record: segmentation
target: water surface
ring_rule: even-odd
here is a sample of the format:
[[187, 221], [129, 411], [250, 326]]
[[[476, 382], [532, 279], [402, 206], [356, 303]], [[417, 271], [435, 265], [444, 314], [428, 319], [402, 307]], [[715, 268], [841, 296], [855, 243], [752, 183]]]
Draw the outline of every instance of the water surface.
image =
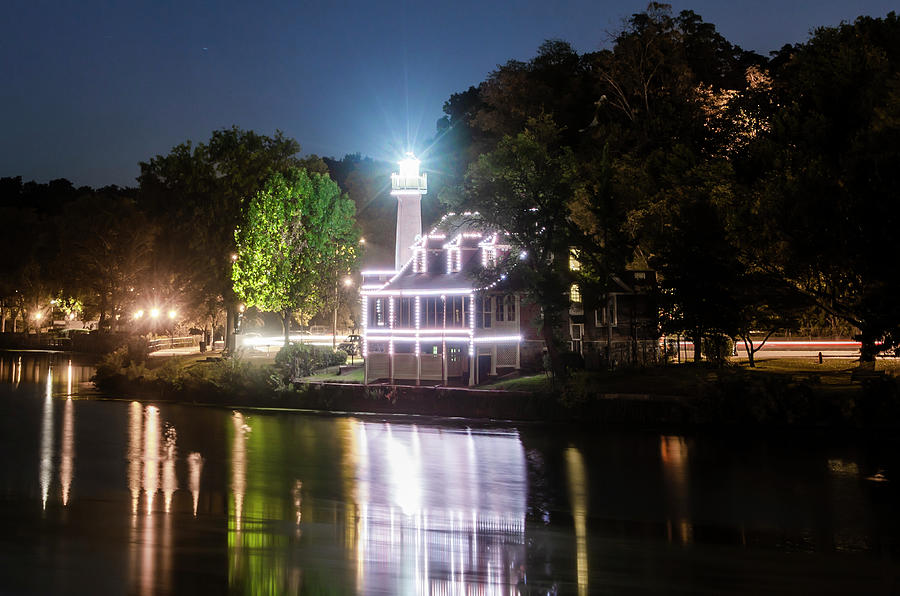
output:
[[800, 436], [787, 438], [684, 436], [636, 432], [575, 432], [563, 427], [486, 425], [463, 421], [318, 415], [97, 399], [89, 393], [91, 369], [63, 354], [0, 352], [0, 559], [4, 571], [0, 593], [25, 594], [169, 593], [328, 594], [894, 593], [900, 556], [896, 444]]

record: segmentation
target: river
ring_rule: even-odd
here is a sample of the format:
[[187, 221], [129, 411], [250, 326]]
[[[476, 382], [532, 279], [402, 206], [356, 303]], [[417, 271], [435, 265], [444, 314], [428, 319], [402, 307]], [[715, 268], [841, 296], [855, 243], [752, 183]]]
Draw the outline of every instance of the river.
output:
[[576, 431], [562, 427], [368, 416], [340, 416], [139, 402], [95, 396], [89, 382], [92, 369], [66, 354], [0, 352], [0, 550], [3, 594], [585, 594], [670, 593], [890, 594], [900, 590], [900, 482], [897, 443], [803, 435], [790, 437], [682, 435], [632, 431]]

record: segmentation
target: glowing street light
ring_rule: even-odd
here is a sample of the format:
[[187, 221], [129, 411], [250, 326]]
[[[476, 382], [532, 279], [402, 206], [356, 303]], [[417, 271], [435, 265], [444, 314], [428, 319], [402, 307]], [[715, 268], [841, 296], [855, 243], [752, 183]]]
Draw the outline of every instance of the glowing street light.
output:
[[142, 310], [138, 310], [133, 314], [133, 318], [136, 320], [140, 319], [143, 317], [144, 313], [144, 311]]
[[343, 281], [345, 287], [350, 287], [353, 283], [353, 282], [352, 278], [348, 276], [349, 277], [345, 277]]
[[43, 313], [39, 312], [38, 312], [34, 314], [34, 319], [37, 320], [41, 320], [43, 316]]
[[154, 308], [150, 310], [150, 317], [154, 319], [158, 318], [160, 313], [160, 312], [158, 308]]
[[168, 313], [168, 317], [170, 320], [174, 320], [175, 319], [177, 314], [175, 310], [170, 310]]

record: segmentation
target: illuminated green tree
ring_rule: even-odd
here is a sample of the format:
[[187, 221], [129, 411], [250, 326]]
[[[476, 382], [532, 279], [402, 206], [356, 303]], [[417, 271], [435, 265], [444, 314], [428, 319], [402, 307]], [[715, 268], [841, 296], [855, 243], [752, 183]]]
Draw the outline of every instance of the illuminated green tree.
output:
[[334, 287], [337, 275], [346, 275], [354, 263], [359, 236], [355, 226], [353, 202], [341, 193], [336, 183], [329, 176], [291, 167], [285, 174], [274, 173], [249, 203], [244, 224], [238, 227], [235, 233], [237, 251], [232, 270], [235, 293], [250, 306], [281, 314], [284, 328], [285, 346], [289, 343], [290, 321], [295, 314], [307, 317], [317, 312], [327, 300], [329, 289]]
[[[247, 201], [261, 189], [271, 174], [304, 165], [303, 160], [296, 157], [301, 148], [297, 142], [278, 131], [272, 137], [234, 127], [214, 131], [208, 142], [194, 144], [189, 141], [172, 148], [169, 153], [140, 163], [141, 171], [139, 179], [141, 202], [154, 217], [159, 228], [165, 231], [156, 247], [157, 260], [175, 273], [177, 285], [185, 288], [187, 301], [199, 312], [205, 311], [207, 322], [216, 320], [220, 310], [226, 310], [226, 348], [233, 349], [233, 329], [237, 303], [230, 278], [236, 226], [243, 225]], [[315, 168], [315, 159], [309, 159], [308, 165]]]

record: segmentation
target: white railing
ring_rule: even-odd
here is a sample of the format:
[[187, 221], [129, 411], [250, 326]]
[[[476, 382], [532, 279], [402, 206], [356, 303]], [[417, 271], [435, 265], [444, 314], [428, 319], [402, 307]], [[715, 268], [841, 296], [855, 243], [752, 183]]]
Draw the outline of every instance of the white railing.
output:
[[164, 349], [178, 348], [199, 346], [202, 336], [201, 334], [181, 337], [161, 337], [148, 341], [148, 351], [152, 352]]

